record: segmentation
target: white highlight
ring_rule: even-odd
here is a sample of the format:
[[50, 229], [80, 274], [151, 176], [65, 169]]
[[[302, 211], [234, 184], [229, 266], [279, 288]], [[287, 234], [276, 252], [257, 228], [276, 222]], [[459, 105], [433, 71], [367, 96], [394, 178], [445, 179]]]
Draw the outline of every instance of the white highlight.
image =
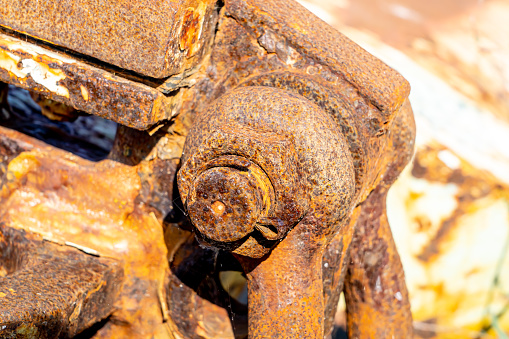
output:
[[58, 84], [59, 81], [65, 79], [65, 75], [61, 74], [55, 74], [46, 69], [34, 60], [30, 59], [25, 59], [21, 61], [23, 67], [20, 71], [26, 75], [30, 75], [35, 82], [45, 87], [52, 92], [58, 95], [63, 96], [68, 98], [69, 94], [68, 89]]

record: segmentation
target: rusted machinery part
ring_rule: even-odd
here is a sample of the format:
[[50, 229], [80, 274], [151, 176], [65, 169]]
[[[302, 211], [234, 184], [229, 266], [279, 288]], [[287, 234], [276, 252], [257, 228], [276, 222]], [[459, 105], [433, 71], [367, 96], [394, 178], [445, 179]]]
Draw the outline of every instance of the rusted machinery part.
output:
[[346, 84], [342, 83], [334, 85], [318, 76], [292, 71], [276, 71], [250, 77], [245, 81], [240, 86], [265, 86], [285, 89], [295, 92], [313, 102], [330, 115], [340, 127], [342, 133], [347, 141], [354, 165], [356, 189], [356, 200], [359, 202], [365, 199], [379, 179], [374, 173], [378, 172], [377, 168], [383, 165], [379, 156], [380, 150], [385, 148], [386, 140], [383, 136], [388, 133], [389, 129], [392, 125], [391, 121], [387, 120], [379, 110], [359, 102], [357, 98], [351, 94], [352, 88]]
[[[197, 119], [182, 160], [183, 166], [179, 186], [201, 242], [236, 253], [249, 279], [250, 336], [254, 337], [319, 337], [328, 333], [343, 281], [352, 292], [353, 277], [368, 284], [372, 274], [359, 272], [345, 277], [350, 250], [355, 260], [362, 260], [363, 241], [382, 241], [390, 245], [392, 240], [383, 221], [383, 197], [371, 203], [380, 214], [380, 233], [358, 232], [352, 245], [355, 228], [369, 220], [367, 195], [377, 186], [386, 188], [407, 159], [399, 152], [413, 145], [412, 121], [398, 113], [410, 91], [406, 80], [292, 1], [227, 0], [216, 27], [212, 12], [208, 34], [216, 28], [214, 43], [195, 77], [181, 89], [183, 73], [175, 75], [172, 96], [164, 97], [156, 88], [158, 81], [124, 71], [122, 78], [104, 70], [100, 60], [88, 60], [101, 65], [97, 67], [8, 36], [1, 36], [0, 80], [37, 91], [74, 107], [143, 130], [163, 119], [170, 119], [177, 111], [191, 121]], [[21, 176], [5, 181], [0, 203], [10, 202], [0, 218], [20, 228], [37, 227], [39, 232], [49, 232], [33, 221], [39, 218], [58, 231], [59, 240], [83, 242], [88, 247], [125, 260], [126, 281], [118, 301], [118, 309], [101, 330], [99, 337], [159, 335], [224, 337], [231, 334], [224, 325], [235, 313], [221, 311], [218, 295], [210, 291], [218, 289], [215, 251], [199, 248], [189, 234], [172, 233], [173, 226], [166, 226], [166, 247], [162, 241], [160, 222], [174, 211], [173, 180], [187, 126], [174, 135], [166, 131], [167, 125], [153, 135], [121, 126], [110, 159], [130, 166], [123, 166], [110, 160], [92, 165], [16, 133], [0, 129], [0, 174], [18, 166]], [[398, 325], [407, 329], [410, 317], [390, 318], [390, 311], [398, 304], [408, 313], [406, 295], [401, 291], [403, 300], [375, 298], [364, 303], [348, 298], [351, 328], [355, 328], [368, 310], [382, 323], [369, 323], [378, 328], [385, 327], [384, 321], [402, 321]], [[201, 22], [198, 5], [184, 15], [187, 28], [180, 33], [177, 52], [191, 56], [195, 47], [206, 41], [193, 42]], [[50, 198], [87, 213], [82, 217], [55, 209]], [[48, 71], [56, 86], [40, 84], [33, 69]], [[397, 277], [386, 282], [401, 285], [402, 277], [396, 256], [390, 258]], [[69, 218], [79, 218], [82, 231], [73, 234], [66, 228]], [[42, 202], [36, 208], [20, 198], [28, 190]], [[185, 66], [195, 65], [206, 50], [201, 47]], [[161, 262], [167, 250], [172, 272]], [[185, 274], [187, 269], [203, 270], [199, 276]], [[93, 215], [96, 211], [104, 217], [98, 223]], [[333, 173], [339, 162], [345, 172]], [[347, 186], [338, 188], [342, 175]], [[201, 311], [217, 316], [205, 319]], [[325, 128], [316, 126], [317, 115]], [[387, 165], [397, 168], [384, 174]], [[248, 88], [235, 89], [241, 83]], [[95, 227], [109, 220], [111, 224]], [[38, 218], [25, 218], [32, 213]]]
[[10, 228], [0, 223], [0, 337], [9, 338], [13, 335], [17, 338], [67, 338], [75, 335], [112, 314], [114, 310], [114, 304], [119, 294], [123, 280], [123, 271], [121, 263], [115, 260], [94, 257], [73, 249], [46, 242], [39, 238], [24, 231]]
[[179, 95], [170, 98], [153, 88], [143, 84], [126, 79], [58, 52], [0, 33], [0, 80], [28, 90], [36, 92], [81, 111], [96, 115], [136, 129], [146, 129], [160, 121], [172, 118], [177, 112]]
[[[305, 8], [291, 0], [245, 0], [241, 1], [225, 1], [225, 14], [232, 17], [236, 20], [254, 31], [259, 43], [270, 52], [285, 55], [276, 50], [283, 48], [289, 50], [293, 49], [304, 56], [314, 60], [317, 65], [325, 65], [335, 73], [343, 77], [390, 119], [401, 106], [408, 96], [410, 89], [408, 82], [399, 74], [323, 21], [308, 12]], [[291, 53], [287, 52], [286, 63], [291, 65]]]
[[95, 58], [108, 63], [152, 77], [161, 78], [179, 73], [199, 62], [207, 50], [203, 48], [212, 37], [215, 22], [213, 14], [216, 0], [173, 0], [169, 1], [151, 0], [142, 0], [135, 2], [124, 0], [112, 2], [81, 0], [71, 0], [61, 1], [43, 0], [28, 3], [21, 0], [2, 0], [0, 4], [0, 25], [14, 30]]
[[[216, 101], [199, 118], [189, 133], [184, 150], [183, 165], [178, 175], [179, 189], [182, 199], [203, 242], [230, 250], [238, 256], [248, 277], [249, 297], [249, 336], [254, 338], [269, 337], [323, 337], [324, 300], [322, 278], [322, 259], [326, 246], [337, 232], [345, 232], [344, 222], [350, 212], [355, 189], [352, 161], [339, 127], [331, 117], [310, 101], [289, 91], [265, 87], [243, 87], [228, 93]], [[244, 182], [238, 187], [230, 183]], [[242, 229], [237, 225], [243, 219]]]
[[413, 334], [412, 318], [402, 265], [395, 245], [387, 218], [386, 205], [386, 198], [388, 190], [399, 174], [412, 157], [414, 147], [415, 131], [415, 125], [410, 105], [407, 100], [395, 119], [393, 129], [398, 133], [393, 133], [387, 155], [391, 159], [383, 177], [383, 181], [377, 186], [360, 207], [361, 211], [357, 221], [356, 230], [352, 243], [348, 271], [345, 282], [345, 294], [347, 305], [348, 325], [349, 335], [356, 338], [412, 338]]
[[[284, 90], [265, 87], [250, 87], [233, 90], [214, 102], [192, 127], [185, 144], [178, 180], [182, 201], [190, 213], [190, 218], [205, 241], [217, 242], [235, 253], [252, 257], [260, 257], [266, 254], [270, 248], [258, 243], [258, 239], [279, 240], [310, 211], [317, 210], [328, 199], [335, 202], [326, 208], [332, 220], [340, 220], [349, 213], [354, 183], [350, 180], [353, 173], [350, 156], [338, 127], [330, 117], [311, 102], [300, 96]], [[250, 226], [243, 225], [241, 229], [236, 230], [238, 220], [250, 221]], [[326, 225], [322, 230], [315, 230], [317, 234], [332, 232]], [[242, 252], [244, 248], [255, 252]], [[235, 184], [244, 189], [236, 189]], [[241, 244], [235, 242], [242, 238]], [[203, 188], [204, 184], [211, 193]]]
[[387, 219], [385, 206], [386, 190], [377, 188], [362, 205], [362, 211], [357, 223], [357, 230], [351, 245], [350, 261], [345, 284], [345, 296], [347, 304], [347, 320], [349, 335], [353, 338], [413, 338], [413, 327], [411, 311], [402, 267]]
[[0, 127], [0, 222], [16, 229], [26, 229], [62, 246], [79, 248], [89, 255], [117, 259], [125, 273], [118, 297], [114, 301], [114, 311], [111, 316], [112, 321], [105, 322], [98, 332], [97, 337], [128, 337], [139, 338], [157, 336], [171, 338], [172, 319], [167, 319], [167, 308], [165, 294], [169, 270], [162, 226], [151, 204], [158, 197], [150, 192], [146, 196], [140, 192], [154, 182], [139, 175], [139, 167], [128, 166], [109, 160], [96, 163], [84, 160], [69, 153], [52, 147], [18, 132]]
[[357, 220], [360, 210], [358, 206], [352, 213], [349, 218], [345, 223], [346, 227], [344, 232], [338, 232], [326, 248], [322, 261], [322, 273], [324, 300], [324, 338], [329, 338], [334, 328], [335, 318], [341, 294], [344, 291], [345, 279], [350, 258], [350, 250]]

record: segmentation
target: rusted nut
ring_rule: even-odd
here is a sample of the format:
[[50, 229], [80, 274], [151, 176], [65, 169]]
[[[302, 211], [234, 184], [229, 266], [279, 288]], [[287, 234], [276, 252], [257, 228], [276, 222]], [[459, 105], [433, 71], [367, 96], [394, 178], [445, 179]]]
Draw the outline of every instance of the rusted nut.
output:
[[[273, 241], [281, 238], [299, 221], [307, 207], [308, 201], [298, 157], [290, 138], [263, 129], [257, 130], [238, 124], [219, 124], [213, 128], [211, 133], [203, 136], [201, 147], [184, 163], [179, 175], [179, 185], [182, 199], [187, 207], [192, 221], [199, 232], [203, 242], [225, 249], [229, 249], [239, 254], [261, 256], [268, 251], [267, 247], [255, 245], [261, 241]], [[244, 212], [237, 211], [224, 214], [220, 217], [214, 216], [210, 208], [216, 200], [204, 202], [203, 196], [195, 197], [199, 185], [208, 198], [211, 193], [205, 191], [205, 185], [200, 178], [211, 168], [229, 168], [229, 188], [223, 190], [221, 202], [234, 210], [233, 206], [245, 208]], [[246, 240], [252, 245], [225, 243], [241, 240], [253, 231], [260, 241]], [[216, 180], [213, 184], [208, 176], [207, 191], [218, 191], [220, 182]], [[207, 230], [212, 227], [229, 227], [230, 231], [219, 231], [222, 235]], [[255, 251], [246, 251], [246, 247], [260, 247]], [[201, 209], [197, 209], [197, 200], [202, 204]], [[252, 197], [241, 203], [247, 196]], [[250, 193], [242, 191], [247, 188]], [[246, 224], [241, 226], [235, 223]]]

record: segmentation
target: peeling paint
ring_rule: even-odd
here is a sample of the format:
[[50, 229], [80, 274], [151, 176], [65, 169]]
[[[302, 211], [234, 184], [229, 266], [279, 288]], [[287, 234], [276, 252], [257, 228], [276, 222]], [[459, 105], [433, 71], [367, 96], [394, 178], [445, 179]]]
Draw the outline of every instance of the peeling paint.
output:
[[[55, 94], [69, 98], [69, 91], [58, 82], [66, 78], [65, 74], [60, 70], [51, 68], [47, 65], [28, 58], [24, 59], [6, 50], [2, 49], [0, 51], [0, 67], [6, 70], [11, 74], [16, 77], [24, 79], [30, 75], [33, 81], [43, 86]], [[22, 46], [13, 43], [7, 39], [3, 39], [2, 45], [11, 48], [21, 48]], [[33, 51], [34, 48], [22, 48], [23, 52], [26, 54], [31, 54], [35, 57], [39, 55]]]
[[[161, 120], [170, 118], [177, 113], [173, 108], [174, 103], [157, 90], [147, 85], [126, 79], [77, 60], [70, 59], [67, 55], [54, 52], [49, 49], [26, 42], [4, 34], [0, 34], [0, 81], [10, 83], [71, 107], [77, 110], [103, 117], [127, 126], [139, 129], [145, 129], [149, 128]], [[179, 101], [179, 97], [175, 96], [171, 98]]]
[[1, 39], [2, 41], [2, 45], [6, 46], [9, 50], [13, 52], [17, 51], [21, 51], [25, 53], [30, 54], [34, 57], [45, 56], [55, 60], [58, 64], [67, 63], [75, 63], [76, 61], [72, 59], [59, 54], [29, 43], [27, 42], [15, 40], [16, 39], [2, 35]]
[[23, 67], [20, 71], [26, 74], [26, 75], [30, 75], [35, 82], [43, 86], [52, 92], [64, 97], [69, 98], [69, 91], [64, 87], [58, 84], [60, 80], [66, 79], [66, 77], [61, 70], [51, 69], [47, 65], [38, 63], [34, 60], [30, 59], [25, 59], [21, 61]]
[[27, 74], [25, 74], [18, 69], [17, 65], [20, 59], [18, 56], [14, 55], [13, 54], [2, 49], [0, 49], [0, 68], [2, 68], [13, 74], [17, 77], [21, 78], [25, 78]]

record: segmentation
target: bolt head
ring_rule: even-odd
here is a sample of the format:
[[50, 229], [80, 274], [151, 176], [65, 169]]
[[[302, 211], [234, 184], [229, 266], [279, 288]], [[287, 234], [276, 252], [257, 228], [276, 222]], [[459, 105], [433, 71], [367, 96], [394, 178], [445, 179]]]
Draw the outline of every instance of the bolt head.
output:
[[215, 167], [205, 171], [197, 177], [191, 189], [188, 202], [188, 211], [193, 224], [203, 236], [217, 242], [232, 242], [244, 238], [252, 232], [263, 208], [263, 197], [255, 179], [250, 172], [228, 167]]

